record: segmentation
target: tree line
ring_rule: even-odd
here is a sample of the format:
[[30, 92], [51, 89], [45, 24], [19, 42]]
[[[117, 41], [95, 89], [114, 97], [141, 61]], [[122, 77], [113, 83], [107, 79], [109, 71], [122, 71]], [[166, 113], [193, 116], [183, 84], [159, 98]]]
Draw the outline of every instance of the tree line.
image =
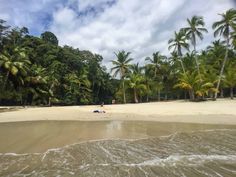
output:
[[59, 47], [57, 37], [51, 32], [47, 31], [43, 33], [38, 37], [30, 35], [26, 27], [20, 28], [14, 28], [7, 25], [6, 21], [0, 19], [0, 104], [5, 105], [66, 105], [110, 103], [114, 100], [119, 103], [135, 102], [133, 103], [143, 102], [182, 99], [189, 99], [192, 101], [199, 101], [209, 99], [216, 100], [218, 96], [230, 96], [233, 100], [236, 83], [236, 9], [230, 9], [219, 16], [219, 21], [215, 22], [212, 26], [216, 40], [202, 50], [197, 49], [200, 42], [209, 29], [206, 29], [203, 17], [199, 16], [194, 16], [187, 20], [186, 27], [181, 28], [178, 32], [174, 32], [173, 38], [168, 41], [170, 53], [170, 56], [164, 56], [159, 51], [155, 52], [150, 57], [146, 57], [144, 66], [140, 66], [139, 63], [134, 64], [130, 53], [123, 50], [115, 53], [115, 59], [111, 61], [113, 66], [109, 72], [102, 64], [103, 57], [90, 51], [81, 50], [68, 46]]

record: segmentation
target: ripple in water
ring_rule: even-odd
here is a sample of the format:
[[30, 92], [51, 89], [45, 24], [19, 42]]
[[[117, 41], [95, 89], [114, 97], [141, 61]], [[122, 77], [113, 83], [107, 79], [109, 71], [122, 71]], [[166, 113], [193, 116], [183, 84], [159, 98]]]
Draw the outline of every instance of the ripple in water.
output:
[[89, 177], [93, 176], [100, 177], [148, 177], [161, 176], [165, 177], [184, 176], [210, 176], [214, 177], [218, 176], [229, 177], [236, 176], [236, 130], [224, 130], [201, 131], [188, 133], [176, 133], [169, 136], [154, 138], [150, 138], [138, 140], [109, 140], [93, 141], [71, 145], [56, 149], [51, 149], [44, 153], [22, 154], [0, 154], [0, 176], [68, 176]]

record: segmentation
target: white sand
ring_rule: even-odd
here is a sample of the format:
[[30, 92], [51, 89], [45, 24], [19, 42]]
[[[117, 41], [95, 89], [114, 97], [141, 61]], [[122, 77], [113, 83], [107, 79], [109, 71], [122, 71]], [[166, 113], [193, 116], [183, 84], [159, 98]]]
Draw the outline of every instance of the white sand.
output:
[[[25, 108], [17, 111], [5, 112], [0, 113], [0, 122], [32, 121], [35, 120], [87, 120], [91, 121], [96, 120], [147, 120], [151, 121], [174, 122], [203, 123], [216, 124], [227, 124], [236, 125], [236, 100], [216, 100], [218, 101], [196, 102], [176, 101], [135, 104], [115, 105], [106, 105], [102, 108], [99, 106], [78, 106], [56, 107]], [[97, 109], [106, 111], [106, 113], [94, 113], [92, 111]]]

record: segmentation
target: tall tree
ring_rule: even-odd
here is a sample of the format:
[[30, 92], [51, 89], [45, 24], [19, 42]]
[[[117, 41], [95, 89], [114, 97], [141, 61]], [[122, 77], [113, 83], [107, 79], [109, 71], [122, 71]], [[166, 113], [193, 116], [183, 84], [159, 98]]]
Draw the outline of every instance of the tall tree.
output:
[[189, 44], [187, 42], [187, 38], [184, 31], [182, 30], [178, 31], [180, 32], [175, 32], [174, 34], [174, 38], [171, 38], [168, 42], [169, 46], [168, 48], [170, 51], [173, 47], [174, 48], [174, 52], [178, 52], [177, 53], [180, 58], [179, 61], [180, 59], [181, 66], [184, 74], [186, 72], [185, 69], [185, 68], [181, 59], [182, 55], [182, 50], [183, 48], [187, 50], [189, 49]]
[[146, 85], [144, 83], [144, 77], [141, 75], [136, 73], [132, 73], [128, 75], [129, 79], [129, 87], [133, 89], [134, 97], [134, 102], [137, 103], [138, 103], [138, 95], [140, 96], [142, 91], [144, 92], [146, 89]]
[[[205, 23], [204, 22], [203, 17], [198, 16], [194, 16], [190, 19], [187, 19], [188, 27], [183, 28], [183, 29], [186, 33], [187, 36], [190, 40], [193, 47], [194, 54], [196, 54], [196, 47], [197, 39], [198, 37], [201, 41], [203, 38], [203, 32], [207, 33], [208, 32], [206, 28], [204, 28]], [[201, 78], [200, 70], [199, 67], [199, 63], [196, 56], [194, 56], [199, 76]]]
[[[214, 35], [215, 36], [219, 36], [217, 35], [223, 36], [226, 40], [226, 50], [223, 62], [222, 64], [216, 89], [219, 90], [220, 85], [221, 81], [225, 66], [226, 62], [228, 58], [228, 54], [230, 45], [230, 34], [233, 26], [235, 26], [236, 20], [236, 11], [235, 9], [232, 9], [228, 10], [224, 13], [219, 15], [221, 16], [221, 20], [214, 23], [212, 27], [215, 30]], [[215, 93], [215, 99], [217, 99], [217, 93]]]
[[54, 45], [58, 45], [58, 40], [56, 36], [54, 36], [56, 35], [51, 32], [47, 31], [41, 34], [41, 38], [46, 42]]
[[111, 68], [111, 72], [115, 71], [114, 72], [114, 76], [116, 77], [119, 73], [120, 76], [121, 82], [122, 80], [123, 96], [123, 102], [126, 103], [125, 85], [124, 79], [125, 81], [125, 76], [129, 70], [130, 66], [130, 63], [133, 59], [129, 57], [131, 53], [129, 52], [125, 52], [124, 50], [122, 51], [117, 52], [119, 53], [115, 53], [116, 57], [117, 57], [116, 60], [113, 60], [112, 63], [114, 66], [115, 67]]
[[165, 56], [160, 54], [160, 52], [156, 52], [152, 54], [154, 55], [153, 56], [152, 58], [148, 57], [144, 60], [151, 62], [150, 63], [150, 65], [154, 70], [154, 76], [156, 79], [157, 73], [157, 72], [160, 68], [160, 64], [162, 60], [166, 59], [166, 58]]

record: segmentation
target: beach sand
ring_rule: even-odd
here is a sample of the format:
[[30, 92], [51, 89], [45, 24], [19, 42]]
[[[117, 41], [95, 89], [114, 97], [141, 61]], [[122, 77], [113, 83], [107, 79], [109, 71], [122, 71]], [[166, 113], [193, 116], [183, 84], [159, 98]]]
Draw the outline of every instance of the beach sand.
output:
[[[104, 105], [104, 108], [97, 105], [89, 106], [75, 106], [53, 107], [31, 107], [20, 109], [16, 111], [2, 112], [0, 114], [0, 122], [34, 121], [41, 120], [82, 120], [86, 121], [111, 120], [130, 120], [149, 121], [172, 122], [199, 123], [211, 124], [215, 124], [236, 125], [236, 100], [230, 100], [226, 99], [222, 100], [218, 99], [220, 100], [214, 101], [199, 102], [177, 101], [162, 102], [144, 103], [136, 104]], [[106, 113], [93, 113], [93, 111], [98, 109], [106, 111]]]

